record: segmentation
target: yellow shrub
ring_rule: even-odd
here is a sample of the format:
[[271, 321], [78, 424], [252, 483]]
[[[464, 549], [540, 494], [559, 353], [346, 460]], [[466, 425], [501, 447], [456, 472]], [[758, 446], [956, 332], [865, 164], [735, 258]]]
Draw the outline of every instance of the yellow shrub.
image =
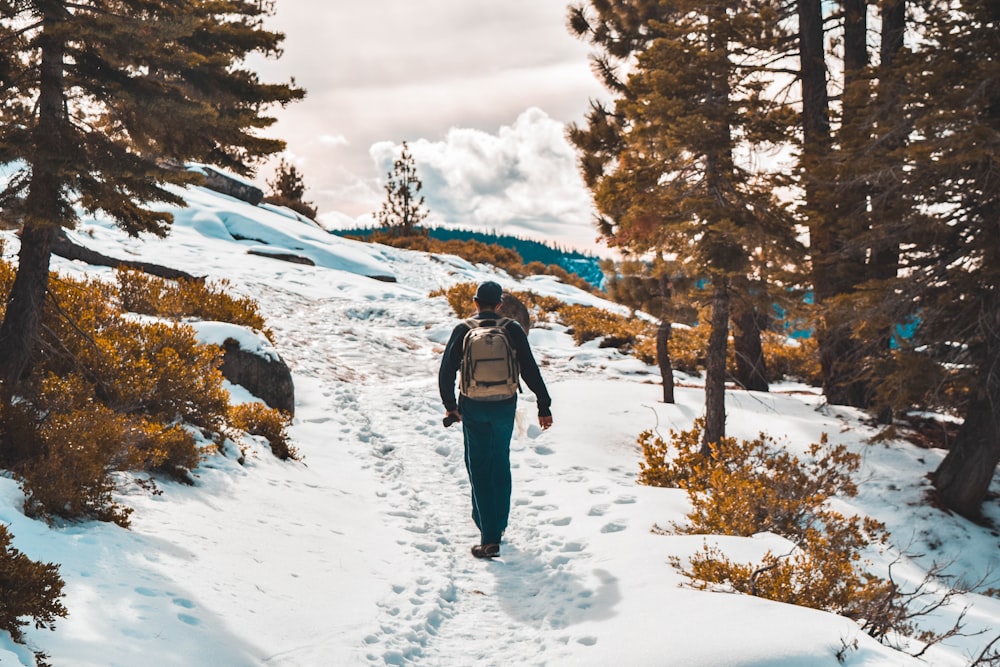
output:
[[762, 344], [770, 381], [775, 381], [785, 378], [798, 380], [813, 386], [819, 386], [823, 383], [816, 340], [815, 336], [796, 340], [794, 344], [789, 342], [786, 336], [772, 332], [764, 332], [762, 336]]
[[128, 414], [145, 413], [166, 423], [181, 420], [219, 433], [224, 426], [228, 407], [228, 395], [222, 385], [220, 349], [199, 344], [191, 327], [157, 322], [145, 323], [124, 317], [106, 301], [95, 297], [89, 289], [91, 283], [76, 284], [66, 283], [53, 291], [66, 317], [54, 317], [50, 327], [53, 338], [48, 368], [58, 375], [82, 374], [93, 387], [95, 394], [111, 408]]
[[766, 554], [759, 563], [736, 563], [716, 548], [705, 547], [691, 558], [689, 576], [696, 580], [695, 586], [703, 589], [722, 584], [737, 592], [791, 604], [833, 612], [857, 620], [870, 621], [880, 608], [887, 610], [897, 606], [893, 602], [895, 592], [892, 584], [859, 568], [858, 555], [881, 531], [881, 527], [855, 517], [848, 519], [835, 512], [826, 512], [822, 529], [810, 529], [799, 538], [797, 548], [789, 554]]
[[202, 320], [227, 322], [262, 331], [273, 344], [273, 335], [267, 328], [256, 301], [247, 297], [233, 297], [227, 291], [231, 284], [226, 280], [220, 280], [213, 287], [200, 280], [184, 280], [170, 281], [138, 271], [121, 269], [117, 274], [119, 299], [124, 310], [171, 319], [189, 317]]
[[699, 373], [704, 367], [705, 354], [708, 342], [709, 328], [704, 325], [694, 327], [674, 327], [672, 331], [669, 349], [671, 361], [673, 368], [692, 375]]
[[747, 536], [766, 531], [788, 536], [800, 535], [809, 528], [812, 517], [830, 497], [837, 495], [852, 497], [858, 492], [850, 476], [860, 466], [860, 456], [849, 452], [844, 446], [830, 447], [825, 438], [808, 448], [809, 461], [805, 462], [778, 447], [771, 438], [763, 434], [751, 441], [725, 438], [711, 445], [711, 457], [701, 455], [703, 420], [698, 420], [691, 430], [679, 433], [672, 431], [668, 443], [648, 431], [640, 434], [638, 441], [643, 450], [645, 461], [640, 463], [639, 483], [685, 489], [691, 497], [690, 532], [727, 534]]
[[752, 441], [725, 438], [711, 446], [711, 456], [701, 455], [703, 420], [699, 420], [691, 430], [672, 434], [668, 442], [648, 431], [638, 437], [644, 455], [639, 478], [640, 483], [686, 489], [692, 507], [687, 524], [676, 528], [689, 534], [722, 534], [748, 536], [767, 531], [787, 538], [797, 546], [790, 554], [767, 554], [760, 563], [734, 563], [717, 548], [706, 546], [692, 557], [685, 572], [703, 588], [723, 584], [735, 591], [832, 612], [868, 621], [880, 613], [880, 623], [865, 626], [872, 632], [884, 632], [886, 622], [901, 627], [903, 618], [893, 585], [862, 570], [859, 554], [871, 545], [883, 543], [887, 537], [884, 525], [871, 519], [847, 518], [825, 506], [833, 495], [855, 496], [857, 490], [849, 475], [860, 466], [860, 457], [842, 446], [830, 447], [825, 438], [809, 447], [807, 463], [779, 448], [765, 434]]
[[230, 411], [230, 419], [234, 428], [248, 433], [252, 435], [263, 436], [268, 440], [273, 454], [280, 459], [298, 459], [298, 453], [289, 443], [287, 428], [291, 422], [291, 416], [287, 413], [280, 410], [270, 408], [262, 403], [253, 402], [231, 406]]
[[112, 499], [115, 484], [111, 473], [126, 466], [130, 458], [132, 430], [128, 418], [97, 403], [72, 411], [48, 416], [40, 427], [42, 452], [21, 469], [25, 512], [30, 516], [57, 516], [67, 518], [89, 517], [126, 526], [131, 509], [120, 505]]
[[[120, 303], [162, 317], [200, 317], [228, 321], [261, 329], [264, 323], [251, 300], [235, 299], [195, 282], [176, 284], [130, 272], [120, 273], [121, 290], [108, 283], [51, 276], [50, 296], [43, 313], [43, 333], [31, 373], [19, 387], [18, 401], [0, 406], [0, 463], [20, 476], [26, 499], [26, 511], [38, 516], [87, 517], [127, 524], [129, 510], [114, 502], [115, 473], [133, 470], [160, 471], [186, 481], [188, 471], [197, 466], [201, 455], [194, 433], [195, 428], [217, 441], [233, 427], [220, 369], [221, 349], [199, 344], [190, 326], [160, 322], [144, 322], [121, 311]], [[9, 265], [0, 261], [0, 304], [5, 300], [13, 272]], [[286, 441], [276, 440], [279, 456], [291, 455]], [[284, 436], [279, 428], [269, 432]]]
[[477, 287], [476, 283], [467, 282], [457, 284], [447, 289], [437, 290], [430, 293], [429, 297], [441, 296], [445, 296], [450, 306], [458, 317], [469, 317], [474, 309], [473, 300]]
[[136, 413], [116, 411], [93, 399], [94, 388], [80, 377], [72, 375], [65, 378], [50, 375], [40, 383], [34, 406], [33, 455], [18, 466], [26, 496], [25, 510], [33, 516], [88, 517], [127, 525], [130, 509], [119, 506], [111, 497], [115, 487], [113, 472], [127, 470], [161, 470], [178, 477], [198, 464], [199, 453], [193, 436], [178, 425], [165, 424]]

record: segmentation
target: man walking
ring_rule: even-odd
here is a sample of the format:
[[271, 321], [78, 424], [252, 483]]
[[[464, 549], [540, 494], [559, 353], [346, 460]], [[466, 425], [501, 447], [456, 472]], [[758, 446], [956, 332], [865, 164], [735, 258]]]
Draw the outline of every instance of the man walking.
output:
[[[481, 534], [480, 543], [472, 547], [472, 554], [478, 558], [498, 557], [501, 538], [507, 524], [511, 497], [510, 443], [514, 424], [519, 376], [537, 397], [539, 426], [545, 430], [552, 425], [551, 400], [528, 343], [525, 331], [517, 322], [501, 316], [496, 312], [502, 300], [502, 287], [495, 282], [489, 280], [479, 285], [474, 299], [477, 315], [455, 326], [446, 348], [439, 371], [439, 390], [446, 412], [445, 424], [461, 420], [463, 427], [466, 466], [471, 484], [472, 516]], [[462, 370], [459, 400], [455, 400], [455, 375]]]

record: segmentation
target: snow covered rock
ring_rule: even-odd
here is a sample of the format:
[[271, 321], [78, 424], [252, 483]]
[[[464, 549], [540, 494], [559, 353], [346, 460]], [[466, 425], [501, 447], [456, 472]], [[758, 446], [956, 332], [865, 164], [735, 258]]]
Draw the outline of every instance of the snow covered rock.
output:
[[262, 202], [264, 192], [253, 184], [229, 175], [207, 165], [202, 165], [200, 171], [204, 174], [206, 187], [213, 190], [247, 202], [255, 206]]
[[224, 350], [221, 371], [227, 380], [244, 388], [271, 407], [293, 414], [295, 405], [294, 386], [290, 369], [275, 349], [264, 336], [245, 327], [222, 322], [197, 322], [192, 324], [201, 342], [220, 346]]

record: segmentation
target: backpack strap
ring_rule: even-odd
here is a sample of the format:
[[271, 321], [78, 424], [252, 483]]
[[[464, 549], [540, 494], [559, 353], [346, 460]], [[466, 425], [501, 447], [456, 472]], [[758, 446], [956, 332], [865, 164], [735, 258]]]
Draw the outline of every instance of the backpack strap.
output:
[[502, 329], [506, 335], [506, 328], [509, 323], [513, 321], [511, 318], [501, 316], [497, 318], [478, 319], [474, 317], [468, 318], [463, 321], [470, 330], [482, 326], [496, 326]]

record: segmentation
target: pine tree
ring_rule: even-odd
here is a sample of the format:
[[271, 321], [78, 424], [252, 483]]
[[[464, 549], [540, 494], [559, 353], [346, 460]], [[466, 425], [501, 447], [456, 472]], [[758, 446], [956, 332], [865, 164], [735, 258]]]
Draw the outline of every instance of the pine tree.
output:
[[779, 174], [751, 170], [736, 160], [737, 150], [783, 142], [791, 113], [765, 99], [764, 62], [784, 36], [779, 27], [779, 2], [752, 0], [732, 6], [707, 0], [634, 0], [614, 3], [594, 1], [571, 9], [570, 29], [600, 49], [593, 68], [616, 98], [613, 109], [594, 104], [585, 127], [570, 127], [570, 138], [582, 152], [581, 167], [601, 215], [598, 226], [611, 244], [639, 254], [654, 251], [675, 256], [686, 274], [707, 277], [711, 307], [710, 338], [706, 358], [706, 446], [725, 436], [725, 363], [733, 294], [747, 290], [753, 276], [772, 276], [776, 267], [787, 265], [801, 249], [784, 205], [773, 196], [773, 189], [784, 181]]
[[420, 195], [422, 183], [417, 174], [415, 162], [404, 140], [400, 157], [394, 161], [393, 168], [387, 175], [387, 181], [384, 187], [386, 198], [377, 215], [378, 222], [393, 235], [404, 237], [416, 234], [421, 222], [427, 218], [428, 212], [424, 205], [424, 197]]
[[267, 182], [271, 192], [264, 200], [265, 202], [289, 208], [311, 219], [316, 219], [318, 211], [311, 202], [304, 201], [305, 189], [304, 178], [295, 165], [281, 159], [273, 179]]
[[302, 97], [304, 92], [293, 84], [265, 84], [242, 64], [252, 52], [277, 57], [283, 35], [265, 30], [262, 23], [273, 3], [256, 0], [20, 0], [0, 3], [0, 160], [21, 166], [0, 196], [0, 205], [22, 225], [18, 270], [0, 329], [0, 376], [5, 394], [11, 397], [24, 373], [29, 370], [49, 281], [48, 271], [52, 245], [61, 228], [74, 226], [77, 207], [89, 212], [103, 211], [129, 233], [165, 234], [171, 221], [171, 214], [147, 206], [154, 202], [183, 205], [181, 197], [166, 185], [198, 182], [199, 175], [169, 166], [192, 160], [217, 165], [241, 174], [250, 173], [255, 160], [281, 150], [283, 143], [257, 133], [274, 122], [265, 110]]
[[901, 277], [888, 283], [878, 306], [897, 322], [918, 317], [914, 346], [924, 344], [949, 351], [950, 372], [968, 372], [971, 389], [961, 406], [965, 419], [954, 444], [932, 477], [942, 504], [968, 517], [977, 517], [1000, 459], [1000, 283], [1000, 113], [1000, 5], [992, 0], [964, 0], [934, 6], [924, 22], [927, 32], [922, 50], [905, 59], [910, 92], [905, 101], [913, 117], [914, 141], [900, 149], [907, 166], [904, 197], [913, 204], [903, 225], [892, 227], [891, 242], [905, 249], [900, 257]]
[[[821, 0], [797, 0], [799, 20], [798, 35], [802, 100], [802, 146], [799, 166], [805, 199], [801, 217], [809, 227], [813, 288], [818, 311], [817, 329], [824, 393], [829, 402], [867, 408], [886, 401], [875, 392], [880, 380], [872, 374], [887, 359], [889, 331], [872, 332], [869, 340], [860, 340], [856, 334], [860, 324], [857, 298], [866, 299], [866, 281], [890, 278], [896, 274], [898, 249], [887, 243], [884, 230], [899, 223], [905, 208], [899, 189], [902, 167], [893, 157], [908, 135], [905, 112], [900, 103], [900, 72], [894, 60], [903, 47], [906, 11], [906, 0], [887, 0], [881, 4], [881, 44], [876, 65], [866, 41], [869, 30], [869, 4], [861, 0], [840, 0], [839, 22], [841, 62], [826, 62], [829, 55], [824, 47], [826, 36]], [[841, 82], [827, 81], [827, 68], [844, 72]]]

